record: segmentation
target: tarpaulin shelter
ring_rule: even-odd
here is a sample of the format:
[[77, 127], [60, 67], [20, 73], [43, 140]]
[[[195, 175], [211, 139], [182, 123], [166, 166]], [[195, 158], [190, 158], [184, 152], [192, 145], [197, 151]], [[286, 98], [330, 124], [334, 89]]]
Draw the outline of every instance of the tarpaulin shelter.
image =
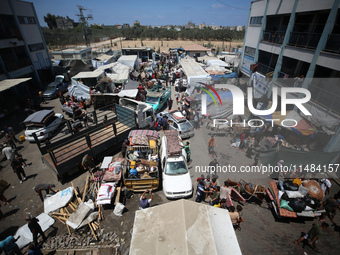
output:
[[130, 253], [132, 255], [136, 254], [141, 255], [146, 254], [148, 255], [159, 254], [231, 254], [235, 255], [242, 254], [227, 210], [182, 199], [168, 203], [137, 211], [136, 211], [133, 231], [131, 240]]
[[[300, 165], [306, 165], [310, 166], [314, 163], [315, 167], [320, 166], [320, 171], [309, 171], [317, 174], [328, 172], [328, 164], [334, 163], [339, 155], [340, 151], [333, 152], [311, 151], [300, 151], [288, 148], [281, 146], [279, 150], [275, 149], [266, 151], [261, 151], [260, 158], [262, 165], [269, 165], [276, 166], [279, 160], [284, 160], [284, 166], [291, 166], [292, 170], [294, 165], [297, 167]], [[324, 167], [326, 167], [326, 172], [324, 168]]]
[[214, 93], [212, 93], [213, 97], [213, 99], [211, 96], [205, 93], [199, 94], [195, 97], [200, 103], [201, 101], [201, 95], [206, 94], [207, 100], [207, 112], [213, 120], [214, 119], [223, 119], [228, 117], [233, 114], [233, 110], [232, 93], [228, 91], [219, 91], [218, 94], [220, 97], [222, 102], [222, 106]]
[[[309, 121], [303, 118], [300, 114], [295, 111], [289, 111], [287, 115], [281, 115], [281, 111], [276, 111], [272, 114], [266, 115], [259, 115], [257, 116], [265, 120], [269, 120], [269, 121], [273, 120], [274, 124], [285, 128], [291, 130], [297, 134], [300, 135], [308, 136], [314, 134], [317, 130], [313, 127]], [[287, 127], [289, 126], [293, 126], [296, 125], [295, 127]], [[284, 125], [282, 125], [283, 120], [284, 121]]]
[[69, 93], [74, 96], [78, 99], [84, 98], [85, 99], [90, 99], [90, 88], [87, 86], [72, 79], [72, 83], [68, 88]]

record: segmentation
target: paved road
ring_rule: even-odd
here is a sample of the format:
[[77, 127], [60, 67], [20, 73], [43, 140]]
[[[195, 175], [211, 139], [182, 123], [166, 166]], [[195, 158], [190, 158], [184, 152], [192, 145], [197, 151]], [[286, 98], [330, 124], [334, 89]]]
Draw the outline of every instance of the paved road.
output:
[[[317, 220], [285, 222], [276, 221], [271, 211], [265, 202], [260, 206], [253, 202], [244, 204], [244, 217], [245, 221], [242, 225], [242, 231], [237, 231], [236, 233], [243, 254], [304, 254], [304, 250], [308, 254], [315, 254], [309, 247], [303, 249], [301, 245], [296, 245], [292, 242], [299, 238], [301, 232], [307, 232]], [[24, 142], [20, 147], [19, 151], [28, 162], [33, 164], [25, 168], [26, 174], [31, 177], [21, 185], [6, 160], [1, 162], [0, 177], [11, 183], [10, 188], [5, 191], [5, 196], [12, 201], [10, 206], [1, 206], [7, 220], [0, 222], [0, 240], [10, 234], [14, 234], [17, 228], [25, 224], [24, 218], [27, 213], [37, 215], [44, 211], [42, 203], [33, 190], [36, 185], [42, 183], [55, 183], [58, 190], [68, 187], [69, 183], [62, 184], [57, 182], [55, 178], [41, 161], [41, 156], [35, 144]], [[106, 208], [105, 213], [106, 218], [102, 225], [105, 231], [116, 231], [120, 238], [125, 240], [126, 244], [124, 250], [129, 245], [134, 216], [134, 211], [138, 209], [139, 193], [132, 198], [126, 201], [127, 212], [121, 217], [114, 216], [110, 207]], [[198, 166], [202, 167], [207, 166], [212, 159], [208, 154], [207, 143], [209, 136], [209, 131], [203, 127], [195, 131], [195, 136], [189, 140], [192, 153], [193, 166], [190, 170], [194, 186], [196, 186], [195, 180], [203, 173], [196, 171]], [[254, 160], [246, 158], [243, 152], [230, 146], [229, 138], [223, 137], [217, 137], [217, 145], [216, 150], [218, 162], [222, 165], [229, 165], [239, 167], [243, 165], [250, 165]], [[334, 231], [334, 226], [326, 230], [320, 241], [319, 248], [326, 254], [336, 254], [340, 248], [339, 233]], [[236, 181], [241, 179], [268, 187], [268, 177], [256, 174], [226, 173], [218, 173], [220, 183], [229, 178]], [[14, 126], [19, 137], [23, 132], [17, 124], [27, 117], [23, 113], [6, 120], [7, 124]], [[155, 204], [169, 203], [161, 190], [155, 193]], [[85, 174], [73, 177], [73, 183], [81, 188], [84, 184]], [[43, 107], [56, 109], [59, 113], [59, 100], [52, 100]], [[67, 232], [67, 228], [59, 223], [55, 224], [57, 234], [63, 234]], [[340, 188], [334, 182], [330, 193], [335, 194]], [[340, 218], [337, 214], [336, 221], [340, 224]], [[6, 124], [2, 122], [0, 127]], [[173, 92], [174, 96], [174, 87], [172, 87]]]

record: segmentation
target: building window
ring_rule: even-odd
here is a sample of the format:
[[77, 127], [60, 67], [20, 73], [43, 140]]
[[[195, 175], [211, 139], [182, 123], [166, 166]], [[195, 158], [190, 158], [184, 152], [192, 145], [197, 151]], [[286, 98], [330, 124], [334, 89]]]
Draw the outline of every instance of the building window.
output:
[[20, 24], [36, 24], [35, 18], [34, 17], [18, 16], [18, 17]]
[[256, 49], [248, 46], [245, 46], [245, 54], [251, 56], [253, 56], [254, 58], [255, 54]]
[[262, 24], [262, 22], [263, 16], [258, 16], [254, 17], [251, 17], [250, 24], [251, 25], [258, 25]]
[[32, 52], [42, 50], [44, 49], [44, 47], [43, 43], [36, 43], [38, 44], [33, 44], [29, 45], [30, 52]]

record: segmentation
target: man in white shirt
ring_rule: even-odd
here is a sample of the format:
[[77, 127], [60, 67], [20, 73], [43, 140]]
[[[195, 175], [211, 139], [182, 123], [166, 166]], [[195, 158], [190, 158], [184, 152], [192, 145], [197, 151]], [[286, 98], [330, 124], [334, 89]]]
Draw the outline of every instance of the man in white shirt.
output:
[[13, 162], [15, 154], [14, 155], [15, 150], [12, 147], [5, 144], [3, 149], [2, 150], [2, 154], [6, 156], [7, 159], [11, 162]]

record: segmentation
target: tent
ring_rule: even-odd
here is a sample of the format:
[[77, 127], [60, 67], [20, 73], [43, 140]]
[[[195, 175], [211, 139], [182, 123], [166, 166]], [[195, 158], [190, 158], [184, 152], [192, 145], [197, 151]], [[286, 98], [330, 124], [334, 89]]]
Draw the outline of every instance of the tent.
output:
[[138, 211], [136, 211], [130, 249], [130, 254], [146, 255], [161, 254], [231, 254], [235, 255], [242, 254], [227, 210], [182, 199], [179, 200]]
[[[312, 126], [310, 122], [303, 118], [300, 114], [295, 111], [289, 111], [287, 115], [281, 115], [281, 111], [277, 111], [272, 114], [266, 115], [259, 115], [257, 116], [265, 120], [269, 120], [273, 119], [274, 120], [274, 124], [277, 125], [284, 127], [287, 129], [291, 130], [297, 134], [306, 136], [314, 134], [317, 130]], [[289, 126], [293, 126], [296, 125], [295, 127], [287, 127]], [[295, 120], [296, 121], [291, 121], [291, 120]], [[284, 126], [282, 124], [283, 122]]]
[[74, 96], [78, 99], [84, 98], [85, 99], [90, 99], [90, 88], [87, 86], [72, 79], [72, 83], [68, 88], [69, 93]]

